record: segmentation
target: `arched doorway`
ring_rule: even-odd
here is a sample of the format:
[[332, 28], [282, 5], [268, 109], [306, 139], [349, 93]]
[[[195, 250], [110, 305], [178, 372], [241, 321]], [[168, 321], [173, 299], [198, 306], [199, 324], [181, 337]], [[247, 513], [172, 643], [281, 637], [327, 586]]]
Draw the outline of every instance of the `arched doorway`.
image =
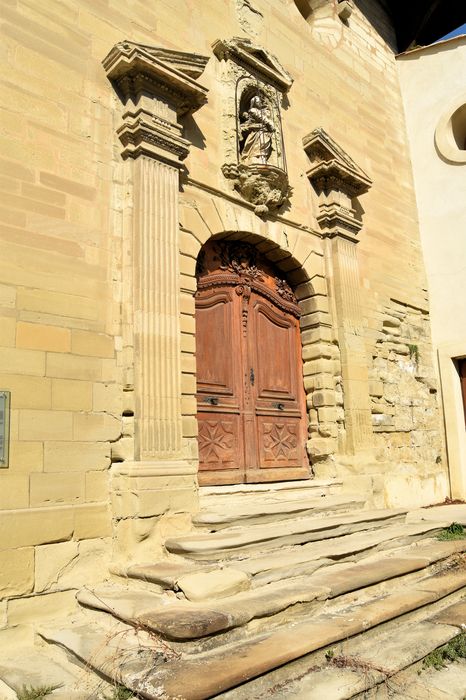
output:
[[298, 304], [293, 292], [279, 271], [250, 244], [239, 241], [212, 240], [205, 244], [198, 257], [196, 304], [197, 412], [199, 429], [200, 485], [274, 481], [309, 477], [309, 466], [306, 452], [307, 424], [303, 383]]

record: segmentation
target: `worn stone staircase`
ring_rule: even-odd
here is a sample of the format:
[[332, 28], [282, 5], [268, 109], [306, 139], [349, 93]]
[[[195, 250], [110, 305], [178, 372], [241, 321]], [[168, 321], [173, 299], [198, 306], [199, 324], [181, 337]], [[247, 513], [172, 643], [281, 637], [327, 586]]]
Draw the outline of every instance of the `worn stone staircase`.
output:
[[[62, 653], [112, 683], [120, 683], [146, 699], [171, 700], [297, 698], [308, 700], [342, 700], [348, 698], [453, 698], [461, 700], [466, 696], [466, 665], [460, 661], [441, 671], [419, 671], [424, 656], [458, 636], [466, 625], [466, 540], [438, 541], [438, 532], [455, 521], [466, 523], [466, 506], [445, 506], [415, 511], [367, 509], [363, 499], [343, 492], [341, 484], [312, 481], [290, 484], [209, 488], [202, 491], [202, 507], [189, 534], [166, 540], [166, 560], [133, 565], [96, 588], [78, 591], [79, 610], [73, 617], [36, 628], [45, 654], [47, 649]], [[8, 664], [1, 660], [0, 677], [8, 683]]]

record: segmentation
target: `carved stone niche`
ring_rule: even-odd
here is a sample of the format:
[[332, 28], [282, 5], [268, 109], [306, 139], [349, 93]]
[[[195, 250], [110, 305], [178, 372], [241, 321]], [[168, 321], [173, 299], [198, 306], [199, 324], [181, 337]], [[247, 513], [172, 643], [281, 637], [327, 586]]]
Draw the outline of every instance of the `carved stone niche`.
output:
[[225, 161], [222, 170], [225, 177], [233, 181], [235, 189], [248, 201], [254, 205], [256, 214], [263, 215], [276, 210], [285, 203], [291, 193], [287, 172], [281, 120], [281, 108], [284, 97], [292, 85], [292, 79], [274, 56], [264, 49], [243, 38], [234, 38], [228, 41], [217, 40], [213, 45], [214, 53], [221, 63], [221, 77], [224, 87], [223, 138]]
[[182, 135], [182, 128], [178, 123], [178, 117], [196, 110], [207, 102], [207, 89], [195, 82], [204, 69], [209, 57], [139, 44], [129, 41], [124, 41], [115, 45], [103, 62], [108, 77], [114, 85], [125, 105], [122, 125], [116, 130], [123, 145], [122, 158], [134, 158], [145, 155], [167, 162], [178, 167], [188, 154], [189, 143]]
[[319, 198], [319, 212], [317, 219], [323, 231], [330, 237], [341, 235], [354, 240], [362, 225], [361, 216], [354, 207], [355, 201], [358, 197], [368, 191], [372, 184], [371, 180], [364, 172], [336, 143], [322, 128], [317, 128], [303, 138], [303, 146], [311, 162], [311, 166], [307, 171], [307, 176]]

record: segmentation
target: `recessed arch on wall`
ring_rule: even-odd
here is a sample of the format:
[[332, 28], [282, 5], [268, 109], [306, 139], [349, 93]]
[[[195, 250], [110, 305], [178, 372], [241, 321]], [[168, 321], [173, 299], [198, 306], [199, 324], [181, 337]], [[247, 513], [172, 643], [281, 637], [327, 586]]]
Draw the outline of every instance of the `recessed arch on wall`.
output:
[[435, 133], [435, 145], [441, 157], [451, 163], [466, 163], [466, 92], [455, 99], [443, 113], [438, 123]]
[[466, 102], [454, 112], [451, 118], [451, 123], [453, 136], [459, 150], [466, 151]]

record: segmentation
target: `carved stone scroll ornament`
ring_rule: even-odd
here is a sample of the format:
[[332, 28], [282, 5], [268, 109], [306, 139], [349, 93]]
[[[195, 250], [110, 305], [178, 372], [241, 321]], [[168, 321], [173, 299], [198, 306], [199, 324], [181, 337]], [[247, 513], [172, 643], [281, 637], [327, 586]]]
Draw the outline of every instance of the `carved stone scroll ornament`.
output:
[[224, 136], [225, 162], [222, 168], [223, 175], [232, 181], [236, 190], [255, 207], [255, 214], [264, 215], [277, 209], [284, 204], [291, 194], [287, 173], [282, 130], [280, 104], [292, 83], [292, 79], [272, 54], [248, 40], [236, 38], [227, 41], [217, 41], [214, 45], [214, 52], [221, 63], [222, 79], [226, 88], [226, 98], [224, 102]]

